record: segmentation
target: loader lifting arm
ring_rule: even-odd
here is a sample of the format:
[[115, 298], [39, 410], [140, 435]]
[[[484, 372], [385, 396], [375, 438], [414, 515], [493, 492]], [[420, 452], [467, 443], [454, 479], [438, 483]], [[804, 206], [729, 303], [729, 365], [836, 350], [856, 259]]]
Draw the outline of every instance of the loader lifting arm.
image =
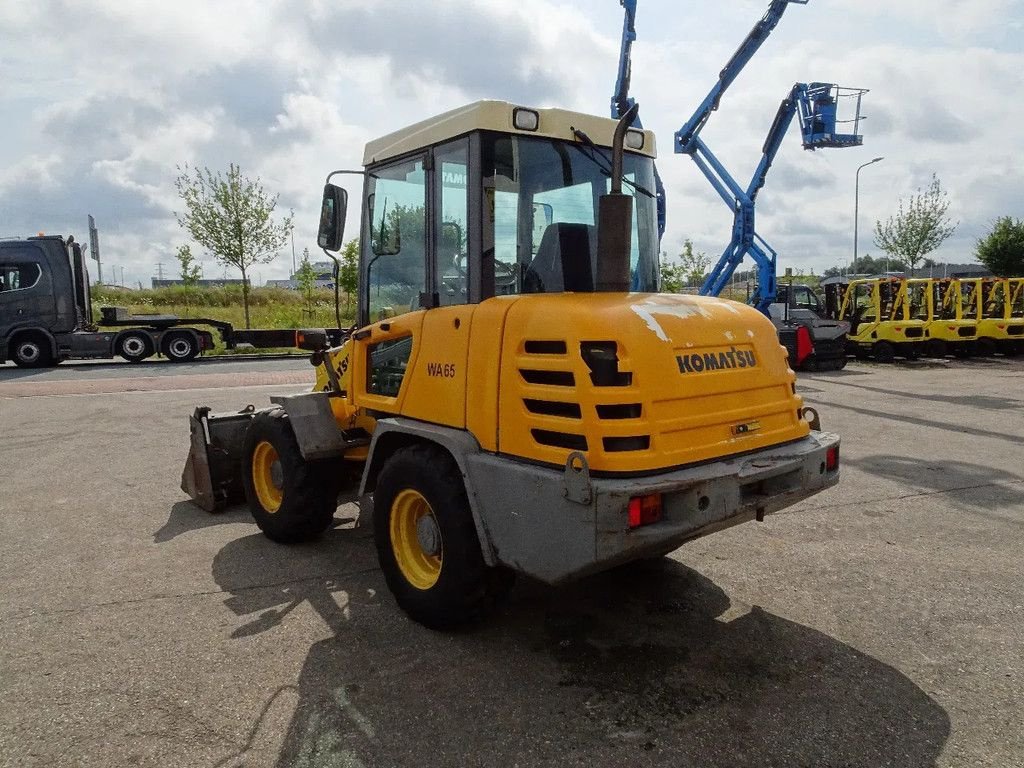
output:
[[[635, 19], [638, 0], [619, 0], [625, 10], [618, 70], [615, 88], [611, 101], [611, 119], [620, 120], [637, 102], [629, 96], [631, 76], [631, 44], [636, 40]], [[659, 241], [663, 237], [666, 226], [666, 197], [664, 185], [655, 165], [654, 174]], [[642, 129], [642, 123], [637, 111], [631, 127]]]

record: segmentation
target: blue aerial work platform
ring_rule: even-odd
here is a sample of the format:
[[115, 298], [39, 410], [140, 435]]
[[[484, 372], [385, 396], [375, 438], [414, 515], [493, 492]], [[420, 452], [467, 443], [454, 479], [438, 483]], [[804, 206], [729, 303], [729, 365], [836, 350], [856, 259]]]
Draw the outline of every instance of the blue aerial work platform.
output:
[[[722, 96], [778, 24], [789, 3], [806, 4], [809, 0], [772, 0], [767, 12], [751, 31], [720, 73], [717, 81], [693, 115], [674, 136], [675, 153], [689, 154], [734, 215], [732, 238], [708, 276], [700, 292], [705, 295], [718, 295], [727, 284], [738, 266], [749, 253], [757, 266], [758, 284], [753, 303], [765, 313], [776, 296], [777, 253], [757, 234], [755, 227], [755, 204], [758, 191], [763, 187], [769, 170], [794, 117], [798, 116], [804, 149], [860, 147], [861, 97], [867, 90], [841, 87], [828, 83], [796, 83], [782, 102], [762, 147], [762, 157], [748, 185], [742, 188], [718, 160], [699, 135], [712, 113], [717, 110]], [[840, 120], [839, 105], [845, 101], [850, 103], [853, 116], [846, 120]], [[849, 128], [849, 132], [839, 133], [839, 125]]]

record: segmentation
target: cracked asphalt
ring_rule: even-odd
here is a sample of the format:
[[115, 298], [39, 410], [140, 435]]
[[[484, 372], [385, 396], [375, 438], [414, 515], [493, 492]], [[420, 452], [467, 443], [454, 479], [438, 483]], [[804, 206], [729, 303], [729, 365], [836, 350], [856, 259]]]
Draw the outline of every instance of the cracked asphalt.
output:
[[558, 590], [520, 581], [504, 611], [476, 631], [438, 635], [406, 620], [386, 591], [370, 541], [351, 525], [354, 507], [339, 507], [336, 526], [315, 544], [277, 546], [259, 534], [243, 507], [210, 516], [187, 501], [177, 485], [188, 444], [187, 416], [197, 404], [228, 411], [300, 388], [312, 373], [303, 360], [157, 366], [73, 365], [35, 374], [0, 367], [0, 766], [644, 766], [1024, 766], [1024, 363], [998, 359], [933, 365], [850, 365], [845, 371], [800, 376], [799, 390], [843, 440], [843, 478], [838, 487], [782, 513], [693, 542], [664, 560], [611, 571]]

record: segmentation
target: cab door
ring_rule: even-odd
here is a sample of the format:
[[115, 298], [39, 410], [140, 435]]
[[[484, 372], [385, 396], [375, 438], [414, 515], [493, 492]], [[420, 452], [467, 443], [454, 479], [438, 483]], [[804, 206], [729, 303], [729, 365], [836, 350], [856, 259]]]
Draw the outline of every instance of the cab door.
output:
[[37, 326], [53, 330], [57, 323], [57, 310], [49, 267], [41, 250], [36, 245], [20, 243], [12, 247], [6, 247], [0, 250], [0, 337], [5, 336], [16, 327]]

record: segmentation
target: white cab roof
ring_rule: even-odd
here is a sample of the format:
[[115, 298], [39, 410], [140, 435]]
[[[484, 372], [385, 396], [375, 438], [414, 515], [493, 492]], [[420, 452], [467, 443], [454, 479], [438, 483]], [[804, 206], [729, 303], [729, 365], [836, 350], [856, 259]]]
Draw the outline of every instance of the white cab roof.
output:
[[[611, 148], [616, 120], [559, 109], [537, 109], [515, 105], [500, 101], [484, 100], [438, 115], [372, 141], [366, 145], [363, 162], [366, 166], [449, 140], [479, 130], [577, 141], [572, 132], [573, 128], [583, 131], [598, 146]], [[538, 130], [531, 131], [516, 129], [513, 124], [513, 112], [520, 107], [539, 114]], [[643, 148], [637, 153], [656, 158], [656, 144], [653, 132], [644, 130]]]

